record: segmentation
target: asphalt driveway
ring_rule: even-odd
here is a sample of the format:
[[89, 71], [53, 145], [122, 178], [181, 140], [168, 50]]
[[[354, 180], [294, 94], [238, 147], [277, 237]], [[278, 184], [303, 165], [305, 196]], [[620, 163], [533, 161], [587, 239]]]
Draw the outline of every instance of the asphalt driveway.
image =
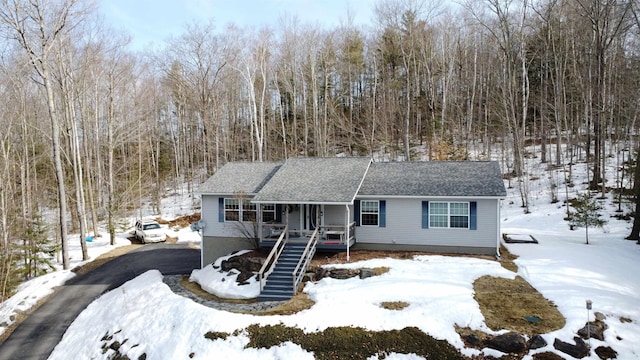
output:
[[52, 297], [18, 326], [14, 331], [0, 346], [0, 360], [29, 359], [47, 359], [69, 326], [75, 319], [88, 305], [105, 292], [118, 287], [127, 281], [151, 269], [156, 269], [165, 275], [188, 274], [193, 270], [200, 267], [200, 251], [181, 244], [149, 244], [117, 258], [83, 275], [76, 276], [59, 289]]

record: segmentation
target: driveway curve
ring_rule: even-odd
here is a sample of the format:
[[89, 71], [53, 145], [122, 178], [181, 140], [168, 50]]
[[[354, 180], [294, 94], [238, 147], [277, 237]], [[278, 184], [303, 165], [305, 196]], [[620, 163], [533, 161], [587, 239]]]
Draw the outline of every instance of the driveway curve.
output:
[[28, 359], [41, 360], [47, 359], [55, 347], [61, 340], [66, 330], [75, 319], [88, 305], [105, 292], [118, 287], [127, 281], [149, 270], [157, 269], [164, 275], [189, 274], [192, 270], [200, 267], [200, 251], [181, 244], [149, 244], [112, 260], [97, 268], [85, 274], [77, 276], [69, 281], [57, 291], [41, 306], [20, 324], [13, 332], [0, 346], [0, 360]]

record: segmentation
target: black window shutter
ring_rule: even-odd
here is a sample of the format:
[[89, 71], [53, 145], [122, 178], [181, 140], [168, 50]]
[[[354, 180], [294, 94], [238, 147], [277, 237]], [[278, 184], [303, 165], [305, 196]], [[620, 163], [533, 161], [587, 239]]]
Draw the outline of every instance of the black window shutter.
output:
[[469, 229], [472, 230], [477, 230], [477, 203], [476, 201], [472, 201], [471, 203], [470, 201], [470, 210]]
[[224, 222], [225, 218], [224, 213], [224, 199], [225, 198], [221, 197], [219, 199], [218, 197], [219, 213], [219, 222]]
[[380, 200], [379, 203], [379, 227], [386, 227], [386, 201], [384, 200]]
[[422, 201], [422, 228], [424, 229], [428, 229], [429, 227], [429, 202], [427, 201]]

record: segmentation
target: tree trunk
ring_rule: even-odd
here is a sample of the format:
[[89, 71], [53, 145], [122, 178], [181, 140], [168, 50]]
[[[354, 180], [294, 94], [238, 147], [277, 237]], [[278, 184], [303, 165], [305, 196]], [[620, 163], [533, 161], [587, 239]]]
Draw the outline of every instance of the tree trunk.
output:
[[52, 131], [51, 139], [53, 160], [58, 191], [59, 213], [59, 225], [61, 244], [63, 265], [63, 269], [69, 269], [69, 259], [67, 235], [67, 222], [66, 224], [67, 204], [64, 173], [61, 155], [60, 132], [58, 116], [55, 104], [55, 100], [51, 83], [48, 69], [43, 62], [42, 75], [47, 96], [47, 100]]
[[633, 177], [634, 185], [633, 189], [634, 193], [635, 208], [634, 219], [632, 229], [630, 235], [625, 238], [631, 240], [637, 240], [640, 245], [640, 165], [637, 160], [640, 159], [640, 146], [636, 150], [636, 162]]

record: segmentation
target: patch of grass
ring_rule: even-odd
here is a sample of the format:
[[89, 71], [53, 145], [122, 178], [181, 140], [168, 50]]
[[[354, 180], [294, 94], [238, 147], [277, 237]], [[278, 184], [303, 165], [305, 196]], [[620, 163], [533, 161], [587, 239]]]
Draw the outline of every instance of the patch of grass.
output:
[[379, 276], [388, 272], [389, 272], [390, 268], [388, 267], [376, 267], [372, 269], [375, 275], [375, 276]]
[[229, 333], [223, 332], [217, 332], [209, 331], [203, 336], [207, 339], [214, 341], [218, 339], [226, 340], [230, 335]]
[[304, 349], [314, 353], [316, 359], [322, 360], [337, 359], [366, 359], [376, 354], [383, 354], [392, 352], [403, 353], [413, 353], [430, 359], [459, 360], [465, 359], [454, 346], [443, 340], [436, 340], [415, 327], [408, 327], [401, 330], [379, 331], [369, 331], [361, 328], [347, 327], [332, 327], [320, 332], [306, 334], [303, 330], [278, 324], [271, 326], [250, 325], [247, 329], [251, 341], [246, 347], [259, 348], [269, 348], [290, 341], [299, 345]]
[[389, 310], [402, 310], [409, 306], [410, 304], [406, 302], [402, 301], [395, 301], [391, 302], [383, 302], [379, 305], [383, 308]]
[[[473, 284], [475, 293], [474, 297], [479, 305], [488, 327], [494, 330], [500, 330], [504, 329], [516, 331], [530, 336], [547, 333], [564, 327], [565, 319], [554, 304], [545, 298], [534, 288], [522, 278], [518, 276], [513, 280], [489, 276], [484, 276], [477, 279]], [[541, 319], [539, 323], [533, 323], [525, 320], [524, 316], [535, 316]]]
[[514, 260], [518, 258], [519, 257], [509, 252], [507, 248], [503, 245], [501, 243], [500, 247], [500, 251], [501, 259], [500, 263], [502, 267], [513, 272], [517, 273], [518, 271], [518, 267], [515, 263]]
[[302, 292], [298, 292], [294, 297], [285, 303], [277, 307], [267, 310], [259, 312], [251, 312], [252, 315], [266, 316], [277, 315], [291, 315], [310, 308], [315, 304], [308, 296], [307, 294]]

